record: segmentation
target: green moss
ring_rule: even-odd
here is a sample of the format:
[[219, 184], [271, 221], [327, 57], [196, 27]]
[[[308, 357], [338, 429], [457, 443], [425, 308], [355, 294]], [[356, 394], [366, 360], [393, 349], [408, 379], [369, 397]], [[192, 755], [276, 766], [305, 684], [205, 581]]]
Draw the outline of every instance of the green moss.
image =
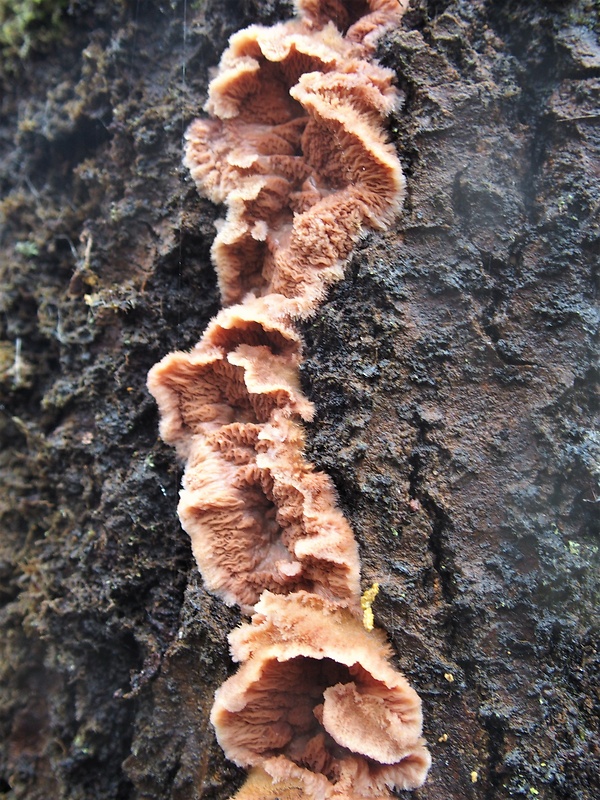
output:
[[29, 240], [17, 241], [14, 248], [16, 252], [29, 258], [33, 258], [39, 255], [39, 249], [36, 243]]
[[63, 14], [69, 3], [68, 0], [0, 0], [0, 55], [2, 59], [4, 71], [10, 71], [18, 60], [26, 58], [32, 50], [38, 50], [59, 37], [63, 29]]

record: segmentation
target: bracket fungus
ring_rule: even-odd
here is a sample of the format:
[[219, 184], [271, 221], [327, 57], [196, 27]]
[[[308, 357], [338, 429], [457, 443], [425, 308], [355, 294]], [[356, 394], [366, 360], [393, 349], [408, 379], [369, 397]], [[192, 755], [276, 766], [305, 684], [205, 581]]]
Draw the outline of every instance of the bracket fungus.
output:
[[250, 624], [244, 624], [230, 635], [232, 658], [243, 662], [241, 668], [217, 692], [211, 717], [219, 742], [230, 759], [242, 766], [261, 767], [275, 782], [293, 779], [302, 783], [306, 796], [350, 798], [381, 796], [387, 788], [409, 789], [421, 783], [431, 759], [420, 736], [422, 723], [420, 698], [404, 677], [389, 665], [390, 650], [381, 631], [367, 632], [359, 619], [344, 604], [332, 602], [303, 591], [284, 596], [263, 593]]
[[[311, 15], [269, 28], [254, 25], [234, 35], [211, 85], [206, 107], [212, 118], [196, 120], [187, 131], [185, 163], [201, 192], [214, 202], [227, 204], [227, 217], [219, 223], [212, 251], [224, 304], [240, 302], [250, 293], [286, 297], [290, 316], [308, 316], [323, 297], [327, 286], [342, 277], [343, 265], [364, 226], [384, 227], [400, 209], [404, 194], [404, 177], [393, 146], [387, 140], [383, 118], [399, 104], [392, 71], [365, 59], [367, 49], [356, 23], [349, 29], [357, 34], [353, 40], [342, 34], [331, 21], [330, 12], [345, 19], [348, 15], [342, 3], [304, 3]], [[386, 25], [399, 18], [398, 2], [372, 2], [373, 14], [385, 16]]]
[[212, 718], [219, 742], [230, 759], [252, 769], [236, 800], [390, 797], [390, 790], [415, 788], [423, 784], [431, 759], [421, 737], [421, 705], [418, 695], [391, 665], [384, 635], [372, 627], [376, 584], [361, 597], [357, 544], [336, 500], [331, 480], [305, 460], [302, 422], [312, 419], [313, 406], [300, 389], [298, 375], [303, 346], [293, 320], [311, 315], [332, 282], [342, 277], [345, 262], [364, 227], [385, 228], [400, 210], [405, 181], [396, 153], [386, 136], [383, 120], [398, 103], [392, 72], [371, 59], [377, 36], [399, 21], [407, 6], [406, 0], [299, 0], [297, 18], [268, 28], [254, 25], [232, 36], [210, 88], [206, 109], [211, 117], [193, 122], [187, 132], [185, 162], [202, 195], [227, 207], [212, 248], [224, 309], [213, 319], [192, 351], [171, 353], [152, 369], [147, 383], [161, 410], [161, 438], [174, 446], [186, 464], [178, 512], [207, 588], [253, 618], [230, 635], [232, 655], [242, 666], [217, 692]]

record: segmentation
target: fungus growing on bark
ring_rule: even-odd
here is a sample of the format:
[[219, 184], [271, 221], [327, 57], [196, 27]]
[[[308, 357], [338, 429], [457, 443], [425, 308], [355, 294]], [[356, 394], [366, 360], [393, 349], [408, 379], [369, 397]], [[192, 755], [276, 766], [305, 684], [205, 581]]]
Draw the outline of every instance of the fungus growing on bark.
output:
[[414, 788], [422, 784], [431, 760], [421, 738], [421, 702], [404, 677], [391, 667], [384, 635], [372, 629], [376, 583], [361, 598], [357, 546], [347, 522], [337, 507], [332, 482], [305, 460], [302, 422], [312, 419], [313, 406], [300, 389], [298, 375], [302, 344], [292, 320], [312, 314], [330, 284], [343, 276], [343, 266], [364, 227], [385, 228], [401, 207], [405, 184], [398, 159], [384, 132], [383, 119], [399, 103], [392, 72], [367, 59], [379, 34], [398, 20], [407, 6], [406, 0], [299, 0], [300, 18], [268, 28], [253, 26], [234, 35], [211, 84], [206, 108], [213, 118], [193, 122], [188, 131], [185, 161], [202, 195], [226, 206], [212, 250], [225, 309], [210, 323], [200, 342], [189, 352], [171, 353], [151, 370], [148, 384], [160, 407], [162, 436], [187, 461], [178, 512], [208, 589], [254, 617], [230, 636], [232, 655], [243, 664], [217, 693], [212, 717], [219, 740], [230, 759], [253, 769], [236, 800], [354, 800], [389, 796], [390, 788]]
[[219, 741], [228, 757], [241, 766], [261, 767], [276, 781], [296, 779], [303, 783], [306, 794], [327, 797], [362, 797], [387, 796], [386, 788], [415, 788], [422, 784], [431, 760], [421, 738], [421, 701], [406, 679], [389, 665], [390, 650], [381, 631], [368, 632], [344, 604], [330, 602], [305, 591], [281, 597], [265, 592], [256, 607], [252, 622], [242, 626], [230, 635], [232, 657], [243, 662], [241, 668], [217, 692], [211, 719]]
[[274, 414], [269, 424], [232, 422], [209, 435], [195, 437], [191, 446], [178, 510], [183, 527], [191, 537], [193, 552], [207, 587], [230, 604], [237, 604], [248, 614], [264, 589], [285, 593], [303, 589], [331, 599], [345, 600], [355, 608], [359, 587], [359, 567], [357, 547], [351, 529], [336, 505], [330, 479], [322, 473], [315, 472], [302, 455], [304, 437], [301, 428], [280, 414]]
[[319, 27], [325, 25], [328, 21], [332, 21], [338, 29], [344, 32], [348, 40], [360, 42], [367, 47], [372, 48], [376, 41], [385, 30], [399, 23], [409, 4], [409, 0], [326, 0], [299, 0], [298, 6], [308, 20]]
[[255, 422], [268, 419], [270, 409], [279, 408], [287, 415], [294, 415], [306, 421], [312, 419], [313, 407], [300, 390], [297, 375], [302, 341], [287, 319], [287, 307], [281, 298], [272, 296], [263, 298], [250, 298], [244, 303], [221, 311], [209, 324], [201, 340], [191, 351], [170, 353], [151, 369], [148, 378], [148, 387], [158, 403], [160, 414], [160, 432], [164, 441], [175, 446], [182, 457], [187, 457], [191, 439], [195, 433], [206, 433], [240, 418]]
[[329, 477], [314, 470], [303, 456], [304, 432], [290, 417], [310, 419], [314, 410], [299, 388], [297, 378], [299, 339], [289, 325], [272, 318], [279, 306], [273, 301], [265, 315], [266, 297], [223, 311], [211, 322], [201, 342], [190, 352], [171, 353], [152, 369], [147, 382], [160, 407], [162, 439], [174, 445], [187, 461], [178, 512], [183, 526], [191, 538], [194, 555], [207, 587], [230, 604], [237, 604], [249, 614], [263, 591], [288, 592], [303, 589], [355, 603], [359, 588], [358, 549], [349, 525], [336, 506], [335, 494]]
[[[227, 216], [219, 225], [212, 252], [224, 304], [239, 302], [251, 291], [260, 295], [279, 294], [295, 301], [289, 312], [300, 317], [310, 313], [323, 296], [327, 286], [342, 276], [342, 267], [364, 226], [385, 227], [401, 207], [405, 183], [396, 154], [383, 129], [383, 119], [399, 102], [391, 71], [364, 59], [364, 45], [346, 38], [325, 18], [338, 11], [311, 2], [311, 18], [265, 28], [255, 25], [233, 36], [210, 89], [207, 109], [214, 119], [195, 121], [188, 129], [185, 162], [200, 191], [215, 202], [227, 204]], [[399, 5], [394, 1], [394, 13], [390, 16], [391, 3], [373, 3], [374, 13], [397, 19]]]

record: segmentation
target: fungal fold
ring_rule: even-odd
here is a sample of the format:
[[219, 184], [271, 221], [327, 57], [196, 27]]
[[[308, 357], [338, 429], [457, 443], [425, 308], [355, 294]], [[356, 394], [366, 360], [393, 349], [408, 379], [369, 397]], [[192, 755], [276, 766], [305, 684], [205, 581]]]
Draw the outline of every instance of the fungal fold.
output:
[[392, 789], [410, 789], [422, 785], [431, 761], [421, 736], [421, 705], [418, 695], [392, 666], [384, 635], [372, 627], [376, 584], [361, 597], [358, 552], [353, 533], [338, 506], [332, 480], [305, 460], [302, 423], [311, 419], [314, 407], [298, 385], [303, 343], [293, 321], [313, 314], [330, 284], [342, 277], [345, 263], [364, 228], [384, 229], [401, 209], [405, 189], [401, 166], [384, 129], [385, 118], [400, 103], [391, 72], [372, 60], [375, 43], [383, 31], [399, 23], [408, 2], [393, 0], [300, 0], [296, 19], [269, 27], [253, 25], [233, 36], [208, 91], [207, 118], [194, 121], [187, 131], [185, 162], [201, 194], [226, 208], [211, 250], [224, 306], [192, 351], [171, 353], [152, 369], [147, 383], [159, 406], [161, 436], [186, 461], [178, 513], [207, 588], [253, 618], [230, 635], [231, 653], [242, 666], [217, 692], [211, 720], [227, 757], [251, 771], [236, 800], [386, 798]]

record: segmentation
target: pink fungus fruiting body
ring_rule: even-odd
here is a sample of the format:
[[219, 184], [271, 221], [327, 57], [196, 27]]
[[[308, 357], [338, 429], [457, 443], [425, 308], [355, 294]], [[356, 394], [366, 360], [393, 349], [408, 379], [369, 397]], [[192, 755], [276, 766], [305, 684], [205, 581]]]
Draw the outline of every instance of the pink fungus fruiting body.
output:
[[377, 37], [401, 19], [407, 3], [394, 0], [300, 0], [298, 18], [269, 28], [254, 25], [234, 35], [211, 84], [206, 109], [211, 117], [193, 122], [187, 132], [185, 162], [201, 193], [227, 210], [218, 225], [212, 253], [224, 306], [192, 351], [171, 353], [152, 369], [147, 383], [159, 406], [161, 438], [174, 446], [186, 464], [178, 512], [207, 588], [253, 618], [230, 635], [232, 655], [242, 666], [217, 692], [212, 717], [218, 739], [228, 757], [251, 771], [236, 800], [276, 798], [388, 798], [390, 790], [416, 788], [423, 783], [431, 760], [421, 737], [421, 705], [417, 694], [391, 665], [383, 634], [362, 623], [358, 550], [352, 531], [338, 507], [332, 482], [305, 459], [302, 422], [312, 419], [313, 407], [298, 385], [303, 344], [293, 322], [314, 312], [330, 284], [342, 277], [345, 262], [364, 228], [385, 228], [402, 207], [405, 178], [384, 129], [385, 116], [399, 104], [392, 73], [370, 59]]
[[243, 665], [217, 692], [211, 717], [220, 743], [228, 757], [240, 765], [265, 770], [275, 782], [293, 779], [301, 785], [307, 797], [355, 798], [387, 795], [386, 787], [411, 788], [420, 784], [431, 760], [420, 736], [422, 723], [420, 698], [404, 677], [389, 665], [389, 648], [381, 631], [367, 632], [359, 619], [343, 604], [330, 602], [317, 595], [302, 591], [283, 596], [265, 592], [256, 607], [252, 621], [230, 634], [231, 655]]

